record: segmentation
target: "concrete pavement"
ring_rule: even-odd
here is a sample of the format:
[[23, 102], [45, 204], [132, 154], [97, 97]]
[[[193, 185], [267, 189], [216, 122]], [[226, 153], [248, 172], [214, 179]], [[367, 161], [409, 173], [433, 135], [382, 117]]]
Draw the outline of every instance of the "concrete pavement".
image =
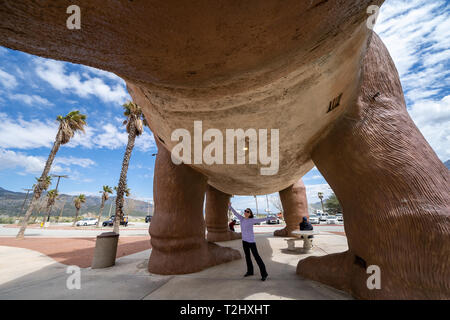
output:
[[[345, 236], [323, 233], [315, 238], [313, 252], [307, 255], [286, 251], [287, 245], [283, 238], [276, 238], [267, 233], [256, 235], [258, 250], [266, 265], [269, 275], [266, 281], [262, 283], [255, 263], [255, 276], [243, 278], [246, 269], [244, 258], [191, 274], [171, 276], [163, 276], [151, 274], [147, 271], [147, 262], [152, 250], [147, 250], [117, 259], [116, 266], [104, 269], [81, 268], [81, 289], [68, 290], [65, 283], [70, 275], [66, 273], [67, 266], [35, 251], [19, 248], [0, 246], [0, 299], [266, 299], [352, 299], [347, 294], [326, 286], [297, 276], [295, 272], [298, 261], [310, 255], [321, 255], [348, 250]], [[241, 241], [237, 240], [218, 244], [239, 249], [243, 257]]]

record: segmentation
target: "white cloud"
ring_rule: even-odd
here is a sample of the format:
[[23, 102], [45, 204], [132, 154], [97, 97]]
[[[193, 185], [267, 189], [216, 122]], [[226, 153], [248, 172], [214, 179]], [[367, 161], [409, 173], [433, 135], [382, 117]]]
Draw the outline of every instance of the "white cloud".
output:
[[329, 185], [326, 183], [324, 184], [306, 185], [306, 191], [308, 203], [315, 203], [321, 201], [318, 197], [318, 192], [322, 192], [324, 195], [324, 199], [328, 198], [333, 192]]
[[[99, 147], [102, 148], [114, 149], [121, 148], [127, 145], [128, 141], [128, 134], [125, 129], [125, 126], [117, 126], [110, 123], [101, 126], [101, 133], [94, 138], [94, 144]], [[135, 148], [141, 151], [145, 152], [155, 148], [156, 146], [153, 134], [144, 131], [142, 135], [137, 137], [135, 143]]]
[[95, 165], [94, 161], [88, 158], [76, 158], [71, 156], [69, 157], [56, 157], [54, 161], [54, 164], [59, 164], [67, 166], [74, 165], [76, 165], [85, 168]]
[[[53, 144], [57, 133], [58, 127], [57, 122], [43, 121], [35, 119], [27, 121], [20, 118], [14, 119], [5, 113], [0, 113], [0, 122], [3, 124], [0, 127], [0, 148], [31, 149], [43, 147], [50, 148]], [[96, 128], [89, 126], [85, 126], [85, 133], [78, 131], [66, 146], [72, 148], [81, 146], [89, 149], [98, 148], [116, 149], [126, 146], [128, 139], [128, 135], [123, 125], [118, 126], [110, 123], [106, 123]], [[135, 147], [140, 151], [145, 152], [157, 148], [152, 134], [145, 131], [142, 135], [136, 138], [136, 143]]]
[[[0, 148], [0, 170], [22, 168], [24, 173], [35, 174], [41, 174], [45, 166], [47, 158], [40, 156], [29, 155], [24, 153]], [[86, 158], [64, 157], [56, 157], [52, 165], [51, 172], [54, 173], [67, 173], [71, 172], [70, 166], [79, 166], [85, 168], [95, 165], [93, 160]]]
[[[23, 153], [11, 151], [11, 150], [0, 149], [0, 170], [21, 168], [24, 169], [25, 173], [38, 174], [42, 172], [44, 168], [46, 159], [44, 157], [27, 155]], [[58, 173], [63, 171], [61, 166], [56, 165], [52, 167], [52, 172]]]
[[98, 192], [84, 191], [72, 191], [68, 192], [64, 192], [64, 194], [70, 195], [73, 196], [77, 196], [81, 194], [85, 194], [83, 195], [88, 196], [100, 198], [100, 196]]
[[9, 98], [13, 100], [17, 100], [31, 106], [38, 105], [43, 105], [50, 106], [54, 104], [52, 103], [46, 99], [41, 97], [38, 95], [17, 94], [11, 94], [10, 93]]
[[319, 179], [323, 178], [322, 175], [314, 175], [310, 177], [303, 177], [302, 179], [303, 181], [307, 181]]
[[112, 124], [106, 124], [102, 126], [102, 133], [96, 136], [94, 140], [96, 145], [100, 147], [104, 147], [110, 149], [115, 149], [127, 144], [128, 136], [125, 130], [121, 130], [116, 126]]
[[98, 130], [98, 129], [92, 127], [88, 125], [84, 127], [85, 132], [77, 131], [68, 144], [64, 145], [70, 148], [78, 147], [79, 146], [84, 147], [90, 149], [95, 147], [94, 140], [96, 134]]
[[0, 84], [1, 84], [7, 89], [12, 89], [16, 87], [18, 83], [17, 82], [16, 78], [12, 75], [0, 69]]
[[438, 0], [425, 2], [421, 0], [390, 0], [385, 2], [381, 9], [378, 21], [375, 28], [386, 45], [398, 69], [404, 90], [409, 113], [421, 132], [436, 152], [441, 160], [445, 161], [450, 158], [450, 107], [448, 91], [450, 84], [450, 72], [449, 68], [450, 60], [450, 12], [446, 0]]
[[[50, 84], [54, 88], [64, 93], [73, 93], [83, 98], [90, 96], [95, 96], [104, 102], [109, 103], [121, 104], [130, 99], [126, 90], [124, 81], [118, 77], [106, 72], [92, 68], [84, 67], [87, 72], [79, 73], [66, 70], [68, 63], [40, 58], [36, 58], [36, 72], [39, 77]], [[112, 80], [113, 84], [109, 85], [102, 78], [91, 76], [90, 73]]]
[[156, 148], [156, 145], [153, 134], [146, 131], [144, 131], [142, 135], [136, 138], [136, 148], [143, 152], [151, 150]]
[[55, 122], [45, 121], [44, 122], [37, 120], [26, 121], [20, 118], [18, 119], [13, 119], [4, 113], [0, 113], [0, 121], [2, 124], [0, 127], [0, 147], [5, 148], [27, 149], [43, 147], [51, 147], [54, 141], [57, 132], [58, 126]]
[[426, 139], [442, 161], [450, 160], [450, 94], [439, 101], [429, 100], [420, 100], [416, 102], [411, 106], [410, 113], [415, 122]]

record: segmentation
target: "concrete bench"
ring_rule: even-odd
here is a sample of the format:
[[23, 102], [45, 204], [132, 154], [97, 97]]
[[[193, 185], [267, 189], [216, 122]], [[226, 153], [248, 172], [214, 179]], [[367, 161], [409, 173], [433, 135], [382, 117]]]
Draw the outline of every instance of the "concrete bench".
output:
[[315, 235], [319, 234], [319, 232], [313, 230], [309, 231], [293, 231], [290, 233], [297, 237], [298, 238], [294, 238], [286, 239], [288, 246], [287, 250], [292, 251], [296, 251], [295, 242], [296, 241], [303, 240], [303, 253], [307, 253], [310, 252], [313, 246], [312, 243], [312, 238], [308, 238], [308, 236]]

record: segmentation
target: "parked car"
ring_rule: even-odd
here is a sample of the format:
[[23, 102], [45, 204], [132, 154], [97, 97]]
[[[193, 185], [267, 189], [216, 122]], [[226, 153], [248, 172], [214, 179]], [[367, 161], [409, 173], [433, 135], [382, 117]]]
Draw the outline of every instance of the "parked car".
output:
[[338, 220], [336, 216], [328, 216], [327, 220], [327, 224], [337, 224], [338, 222]]
[[[113, 226], [114, 224], [115, 215], [112, 215], [109, 220], [104, 221], [102, 224], [103, 227], [109, 226]], [[120, 221], [120, 225], [122, 225], [126, 227], [128, 224], [128, 219], [129, 218], [125, 217]]]
[[97, 221], [97, 219], [95, 218], [84, 218], [81, 220], [77, 221], [76, 226], [83, 226], [96, 225]]
[[316, 215], [310, 215], [309, 218], [309, 222], [312, 224], [320, 224], [320, 221], [318, 216]]
[[339, 222], [343, 222], [343, 214], [336, 214], [337, 219]]
[[147, 215], [145, 218], [145, 222], [147, 223], [151, 222], [152, 216], [151, 215]]
[[267, 221], [266, 224], [280, 224], [280, 219], [276, 218], [274, 218], [272, 219]]
[[323, 214], [319, 216], [319, 221], [327, 222], [327, 219], [328, 215], [327, 214]]

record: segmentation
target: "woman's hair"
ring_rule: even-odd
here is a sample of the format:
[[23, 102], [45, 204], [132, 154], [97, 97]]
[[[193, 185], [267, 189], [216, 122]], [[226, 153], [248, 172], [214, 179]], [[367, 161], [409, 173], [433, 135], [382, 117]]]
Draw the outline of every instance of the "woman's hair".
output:
[[253, 218], [254, 217], [253, 214], [252, 210], [250, 208], [246, 208], [246, 211], [247, 209], [250, 213], [249, 218]]

